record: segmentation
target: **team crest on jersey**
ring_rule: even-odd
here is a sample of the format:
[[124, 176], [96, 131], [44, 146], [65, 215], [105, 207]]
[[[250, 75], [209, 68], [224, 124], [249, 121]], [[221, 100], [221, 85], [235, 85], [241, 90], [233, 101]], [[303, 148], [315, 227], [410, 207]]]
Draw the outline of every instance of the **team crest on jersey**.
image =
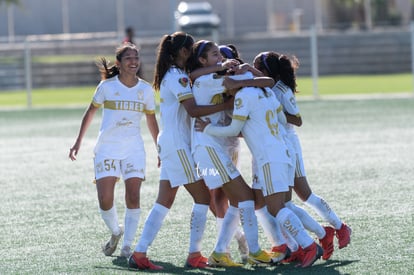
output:
[[234, 106], [235, 104], [236, 109], [240, 109], [243, 105], [242, 100], [241, 98], [237, 98], [235, 101]]
[[144, 98], [144, 93], [142, 90], [138, 91], [137, 97], [138, 95], [138, 100], [142, 101]]
[[188, 87], [187, 86], [189, 82], [189, 81], [187, 77], [183, 77], [179, 79], [179, 83], [184, 87]]

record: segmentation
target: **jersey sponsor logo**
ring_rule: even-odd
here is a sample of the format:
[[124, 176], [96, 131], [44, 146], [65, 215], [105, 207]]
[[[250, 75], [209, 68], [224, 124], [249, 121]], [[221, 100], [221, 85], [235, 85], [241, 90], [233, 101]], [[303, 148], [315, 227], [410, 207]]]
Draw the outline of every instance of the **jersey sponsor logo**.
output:
[[105, 101], [104, 104], [104, 108], [108, 109], [117, 110], [124, 110], [129, 111], [144, 112], [145, 110], [145, 104], [141, 102], [131, 101]]
[[133, 123], [132, 121], [128, 120], [125, 118], [123, 118], [122, 121], [118, 121], [116, 124], [117, 127], [128, 126], [132, 125]]
[[187, 86], [189, 82], [188, 78], [186, 77], [181, 77], [178, 81], [183, 87], [187, 87]]

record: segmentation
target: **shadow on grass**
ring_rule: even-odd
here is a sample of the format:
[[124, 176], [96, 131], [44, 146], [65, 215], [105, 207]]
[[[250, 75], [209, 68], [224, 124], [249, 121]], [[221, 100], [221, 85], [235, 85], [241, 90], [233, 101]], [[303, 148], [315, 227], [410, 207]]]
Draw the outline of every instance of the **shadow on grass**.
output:
[[[286, 264], [282, 264], [271, 266], [255, 266], [247, 265], [242, 267], [218, 268], [209, 267], [204, 269], [192, 269], [182, 266], [177, 266], [167, 262], [158, 261], [154, 261], [155, 264], [163, 266], [164, 270], [154, 271], [149, 271], [149, 273], [156, 274], [227, 274], [249, 274], [253, 273], [264, 274], [305, 274], [332, 274], [330, 275], [342, 274], [334, 268], [344, 266], [358, 262], [354, 260], [345, 261], [329, 260], [327, 261], [318, 261], [312, 266], [304, 269], [300, 267], [297, 267], [297, 263]], [[114, 267], [102, 266], [103, 267], [96, 266], [97, 269], [102, 269], [137, 272], [138, 270], [129, 268], [127, 260], [122, 257], [116, 257], [112, 262]]]

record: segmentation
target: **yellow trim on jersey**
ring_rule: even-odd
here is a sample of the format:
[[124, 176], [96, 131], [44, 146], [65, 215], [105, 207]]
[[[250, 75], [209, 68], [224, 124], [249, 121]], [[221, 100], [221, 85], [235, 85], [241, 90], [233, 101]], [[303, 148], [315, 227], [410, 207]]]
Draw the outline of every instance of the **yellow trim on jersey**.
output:
[[180, 94], [178, 98], [179, 102], [185, 101], [183, 100], [189, 99], [194, 97], [192, 93], [186, 93], [188, 94], [181, 95]]
[[92, 102], [92, 105], [97, 108], [99, 108], [103, 105], [95, 102]]
[[228, 182], [230, 181], [230, 177], [229, 177], [225, 168], [221, 161], [213, 147], [206, 146], [206, 149], [209, 155], [211, 160], [215, 167], [214, 168], [218, 171], [223, 183], [223, 184]]
[[150, 114], [155, 114], [155, 110], [144, 110], [144, 113], [147, 114], [152, 115]]
[[140, 112], [144, 112], [145, 110], [145, 104], [141, 102], [131, 101], [126, 101], [117, 100], [113, 101], [105, 101], [104, 104], [104, 109], [119, 110], [133, 111]]
[[224, 99], [222, 94], [217, 94], [213, 96], [210, 102], [211, 104], [216, 105], [220, 104], [224, 102]]
[[269, 163], [266, 163], [266, 164], [262, 166], [263, 173], [264, 177], [264, 182], [267, 193], [268, 194], [275, 194], [272, 182], [270, 166]]
[[246, 121], [248, 118], [249, 117], [237, 115], [233, 115], [232, 119], [238, 119], [236, 120]]
[[283, 106], [281, 105], [277, 108], [276, 112], [277, 110], [277, 113], [281, 112], [283, 110]]
[[192, 183], [195, 182], [195, 177], [192, 170], [192, 166], [189, 161], [185, 152], [185, 150], [181, 149], [176, 151], [179, 157], [185, 173], [187, 177], [188, 183]]

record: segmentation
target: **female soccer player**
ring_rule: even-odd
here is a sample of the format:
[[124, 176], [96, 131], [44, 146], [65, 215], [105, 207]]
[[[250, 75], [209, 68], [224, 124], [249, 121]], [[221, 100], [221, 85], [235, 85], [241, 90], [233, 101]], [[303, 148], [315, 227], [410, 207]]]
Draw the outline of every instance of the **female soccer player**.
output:
[[[94, 151], [95, 178], [101, 216], [112, 235], [110, 239], [102, 248], [105, 255], [109, 256], [113, 254], [121, 237], [124, 234], [121, 256], [129, 258], [131, 245], [134, 239], [140, 216], [140, 191], [141, 185], [145, 178], [145, 154], [144, 145], [141, 135], [140, 125], [141, 117], [145, 114], [148, 128], [155, 143], [159, 131], [155, 113], [155, 101], [151, 85], [136, 76], [140, 63], [138, 49], [132, 43], [124, 43], [116, 49], [116, 62], [114, 66], [108, 68], [108, 63], [104, 58], [99, 65], [102, 77], [102, 81], [97, 87], [91, 103], [84, 114], [77, 139], [70, 149], [69, 158], [75, 160], [80, 148], [83, 138], [99, 107], [103, 105], [103, 116], [97, 142]], [[124, 226], [119, 226], [117, 213], [114, 201], [114, 191], [115, 185], [121, 175], [125, 182], [125, 201], [126, 205]]]
[[[294, 94], [296, 91], [296, 81], [295, 72], [298, 65], [297, 59], [290, 60], [287, 56], [274, 52], [263, 52], [256, 56], [254, 60], [254, 65], [258, 70], [262, 71], [264, 75], [272, 77], [276, 81], [276, 85], [272, 89], [283, 106], [288, 122], [286, 127], [287, 131], [287, 136], [293, 145], [296, 155], [296, 169], [294, 181], [294, 189], [300, 199], [317, 212], [322, 218], [333, 226], [335, 230], [330, 227], [324, 227], [325, 232], [317, 229], [317, 226], [312, 226], [315, 233], [319, 231], [317, 234], [324, 249], [323, 259], [329, 259], [333, 252], [333, 245], [332, 240], [335, 233], [336, 232], [340, 249], [347, 246], [350, 241], [351, 230], [349, 226], [342, 222], [336, 214], [330, 207], [324, 199], [314, 194], [311, 189], [307, 181], [299, 138], [295, 130], [294, 126], [301, 126], [302, 120], [296, 101]], [[287, 206], [296, 213], [302, 216], [304, 222], [311, 221], [304, 210], [298, 207], [291, 202], [291, 192], [287, 199]]]

